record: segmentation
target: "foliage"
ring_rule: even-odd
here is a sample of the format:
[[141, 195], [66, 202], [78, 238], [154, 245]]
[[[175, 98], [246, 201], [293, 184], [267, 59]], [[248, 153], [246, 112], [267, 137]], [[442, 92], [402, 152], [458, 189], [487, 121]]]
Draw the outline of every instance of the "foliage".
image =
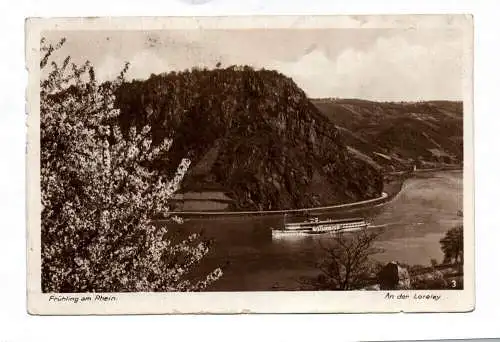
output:
[[438, 289], [446, 289], [450, 287], [442, 272], [438, 270], [433, 270], [428, 272], [416, 275], [412, 275], [411, 280], [411, 285], [412, 289], [416, 290], [431, 289], [435, 290]]
[[314, 287], [319, 290], [352, 290], [359, 289], [371, 284], [374, 278], [383, 266], [370, 257], [383, 251], [373, 246], [381, 232], [369, 231], [365, 228], [360, 231], [353, 233], [347, 233], [343, 232], [336, 234], [328, 245], [322, 247], [325, 252], [325, 258], [319, 263], [318, 267], [321, 273], [316, 279], [314, 283]]
[[145, 125], [137, 129], [133, 126], [123, 131], [116, 122], [119, 112], [115, 107], [115, 91], [123, 82], [128, 64], [116, 80], [100, 84], [96, 81], [93, 68], [89, 62], [77, 67], [68, 56], [61, 65], [49, 61], [52, 54], [64, 41], [56, 46], [49, 45], [42, 39], [40, 68], [52, 67], [40, 84], [40, 133], [41, 191], [42, 291], [47, 292], [115, 292], [138, 291], [193, 291], [203, 289], [222, 275], [219, 268], [200, 280], [188, 279], [193, 269], [208, 252], [208, 243], [193, 234], [178, 243], [169, 238], [166, 227], [153, 224], [152, 219], [158, 217], [168, 217], [168, 200], [177, 188], [191, 162], [182, 158], [172, 178], [167, 179], [149, 166], [151, 162], [159, 158], [171, 146], [171, 141], [165, 139], [153, 147], [149, 125]]
[[463, 225], [461, 225], [451, 229], [447, 231], [444, 237], [440, 240], [441, 248], [444, 254], [444, 259], [443, 263], [446, 264], [451, 262], [459, 264], [463, 263], [463, 242], [464, 238], [463, 233]]

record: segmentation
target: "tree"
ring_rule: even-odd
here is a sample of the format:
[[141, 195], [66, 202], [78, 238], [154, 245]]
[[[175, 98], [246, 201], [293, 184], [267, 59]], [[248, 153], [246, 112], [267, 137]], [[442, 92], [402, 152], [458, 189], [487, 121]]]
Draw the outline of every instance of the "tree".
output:
[[318, 267], [321, 273], [315, 280], [313, 285], [316, 289], [329, 290], [354, 290], [369, 285], [370, 281], [376, 274], [381, 265], [371, 259], [371, 256], [382, 252], [382, 249], [373, 247], [374, 243], [381, 233], [380, 231], [370, 232], [365, 228], [360, 231], [351, 233], [347, 232], [341, 232], [336, 234], [328, 245], [321, 245], [325, 253], [325, 258], [319, 263]]
[[460, 225], [447, 231], [444, 237], [440, 240], [441, 248], [444, 254], [444, 259], [443, 263], [446, 264], [451, 262], [456, 264], [463, 263], [463, 225]]
[[[208, 252], [208, 243], [195, 234], [175, 243], [169, 236], [165, 225], [155, 224], [152, 220], [159, 217], [169, 218], [168, 200], [177, 189], [189, 165], [189, 159], [182, 160], [174, 177], [169, 180], [148, 166], [168, 151], [170, 140], [153, 147], [149, 126], [143, 126], [139, 132], [134, 126], [125, 133], [116, 122], [119, 111], [115, 109], [115, 90], [123, 83], [128, 63], [114, 82], [97, 83], [91, 63], [78, 66], [67, 57], [61, 65], [49, 61], [54, 51], [64, 44], [64, 40], [54, 47], [42, 39], [40, 68], [46, 75], [40, 82], [40, 104], [41, 220], [42, 292], [116, 292], [139, 291], [191, 291], [202, 290], [220, 277], [222, 273], [219, 268], [195, 281], [190, 273]], [[48, 64], [52, 69], [45, 73]]]

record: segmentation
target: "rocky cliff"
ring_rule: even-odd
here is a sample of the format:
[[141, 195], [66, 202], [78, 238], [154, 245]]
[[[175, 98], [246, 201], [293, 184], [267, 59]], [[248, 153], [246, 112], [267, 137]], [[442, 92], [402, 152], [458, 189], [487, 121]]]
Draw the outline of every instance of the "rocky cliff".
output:
[[117, 94], [117, 102], [121, 111], [121, 122], [124, 127], [148, 124], [152, 127], [154, 142], [169, 137], [174, 141], [168, 155], [153, 166], [171, 173], [182, 158], [188, 156], [192, 161], [192, 166], [183, 183], [181, 191], [215, 190], [224, 192], [235, 201], [230, 209], [262, 210], [300, 208], [363, 200], [379, 196], [383, 187], [382, 176], [373, 166], [349, 153], [335, 125], [319, 112], [293, 80], [275, 71], [253, 69], [249, 67], [230, 67], [224, 69], [188, 71], [151, 76], [147, 81], [135, 81], [124, 84]]

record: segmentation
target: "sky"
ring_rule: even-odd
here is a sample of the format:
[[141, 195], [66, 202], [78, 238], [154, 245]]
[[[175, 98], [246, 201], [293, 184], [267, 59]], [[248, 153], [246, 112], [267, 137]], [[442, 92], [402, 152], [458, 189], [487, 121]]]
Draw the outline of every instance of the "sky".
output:
[[380, 101], [458, 100], [462, 100], [462, 76], [463, 38], [461, 30], [428, 28], [412, 29], [335, 28], [331, 29], [305, 29], [187, 30], [135, 31], [51, 31], [43, 34], [49, 42], [55, 42], [66, 36], [67, 42], [54, 58], [62, 59], [68, 55], [78, 64], [88, 59], [94, 66], [98, 80], [108, 80], [116, 77], [126, 62], [130, 63], [127, 79], [146, 79], [153, 73], [157, 74], [174, 70], [184, 70], [195, 66], [213, 68], [219, 61], [223, 67], [233, 65], [250, 65], [257, 68], [275, 69], [290, 77], [312, 98], [357, 98]]

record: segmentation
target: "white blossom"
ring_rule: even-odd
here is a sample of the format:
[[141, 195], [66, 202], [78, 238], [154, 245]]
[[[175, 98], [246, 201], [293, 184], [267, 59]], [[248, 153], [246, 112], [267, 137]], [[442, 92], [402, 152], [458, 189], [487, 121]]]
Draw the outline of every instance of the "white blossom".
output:
[[[116, 122], [119, 112], [114, 106], [114, 91], [123, 81], [126, 66], [118, 79], [110, 83], [98, 84], [93, 77], [93, 68], [88, 62], [80, 66], [71, 63], [68, 57], [61, 66], [49, 62], [50, 54], [58, 48], [42, 44], [41, 68], [52, 66], [52, 71], [40, 82], [41, 94], [41, 152], [42, 256], [42, 291], [47, 292], [66, 292], [185, 291], [202, 290], [222, 276], [220, 268], [215, 270], [199, 281], [187, 281], [186, 277], [208, 252], [208, 246], [195, 235], [188, 236], [184, 241], [174, 243], [168, 239], [168, 231], [164, 225], [155, 224], [151, 219], [168, 213], [168, 200], [178, 188], [190, 164], [188, 159], [182, 159], [173, 178], [167, 181], [157, 172], [147, 168], [144, 162], [152, 161], [170, 148], [172, 141], [166, 140], [157, 146], [152, 145], [149, 125], [138, 131], [134, 126], [129, 132], [123, 132]], [[172, 221], [181, 223], [182, 219], [174, 217]]]

